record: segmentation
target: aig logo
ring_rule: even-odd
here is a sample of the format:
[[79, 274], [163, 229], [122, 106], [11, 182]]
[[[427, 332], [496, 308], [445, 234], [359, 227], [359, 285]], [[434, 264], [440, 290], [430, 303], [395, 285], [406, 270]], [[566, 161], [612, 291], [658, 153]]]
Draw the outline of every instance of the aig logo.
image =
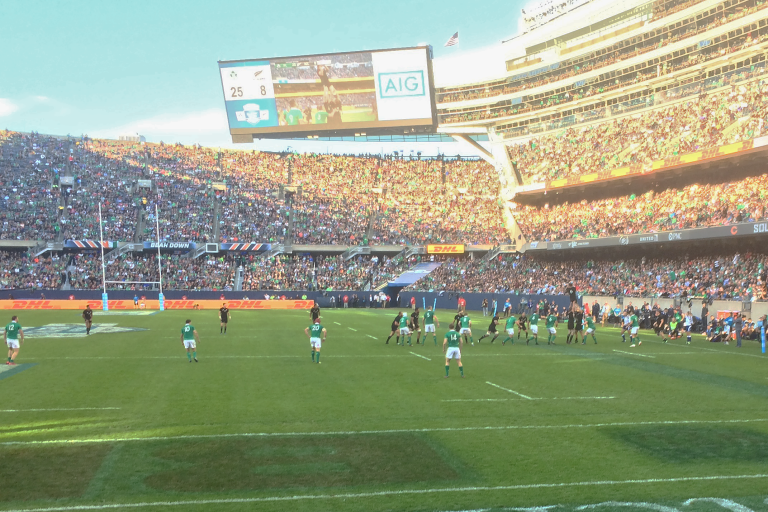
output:
[[417, 96], [424, 96], [426, 93], [424, 74], [420, 69], [419, 71], [414, 71], [387, 73], [380, 73], [378, 76], [380, 98], [393, 98]]

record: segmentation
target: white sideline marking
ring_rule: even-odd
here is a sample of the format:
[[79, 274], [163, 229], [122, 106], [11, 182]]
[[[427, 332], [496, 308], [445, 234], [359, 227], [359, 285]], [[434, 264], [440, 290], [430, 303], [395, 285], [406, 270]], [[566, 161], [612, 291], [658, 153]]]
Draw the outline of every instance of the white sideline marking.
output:
[[429, 361], [431, 361], [431, 359], [414, 352], [410, 351], [410, 355], [411, 354], [418, 357], [425, 359]]
[[60, 408], [38, 409], [10, 409], [0, 410], [0, 413], [32, 412], [38, 412], [61, 411], [75, 411], [98, 410], [121, 410], [117, 407], [105, 407], [103, 408]]
[[612, 480], [552, 483], [522, 484], [503, 486], [481, 486], [394, 490], [359, 493], [327, 494], [315, 494], [284, 496], [271, 496], [248, 498], [237, 498], [198, 500], [121, 503], [94, 505], [81, 505], [39, 508], [13, 509], [5, 512], [64, 512], [86, 510], [102, 510], [126, 508], [163, 507], [223, 504], [235, 504], [337, 499], [352, 499], [407, 495], [420, 495], [453, 492], [485, 492], [556, 488], [650, 484], [706, 481], [760, 479], [768, 478], [768, 474], [754, 474], [750, 475], [725, 475], [625, 480]]
[[334, 321], [334, 324], [338, 325], [342, 325], [339, 323]]
[[614, 399], [617, 397], [609, 396], [590, 396], [588, 397], [563, 397], [545, 398], [513, 399], [454, 399], [440, 400], [443, 402], [489, 402], [512, 401], [537, 400], [585, 400], [592, 399], [596, 400], [605, 399]]
[[[705, 347], [701, 347], [693, 344], [689, 345], [685, 345], [685, 348], [689, 348], [713, 352], [721, 354], [734, 355], [748, 357], [754, 357], [764, 359], [766, 359], [766, 356], [762, 355], [751, 354], [742, 352], [725, 350], [719, 350]], [[662, 342], [650, 339], [646, 341], [660, 344], [664, 344]]]
[[486, 384], [488, 384], [499, 389], [512, 393], [521, 397], [528, 400], [532, 400], [534, 399], [528, 396], [517, 392], [510, 389], [505, 388], [491, 382], [487, 381], [486, 380]]
[[613, 351], [616, 352], [630, 355], [644, 357], [651, 358], [655, 358], [655, 356], [646, 354], [642, 354], [638, 353], [625, 351], [619, 350], [614, 349]]
[[375, 337], [368, 334], [365, 336], [367, 336], [375, 340], [379, 339]]
[[734, 424], [768, 422], [768, 417], [758, 419], [726, 420], [680, 420], [633, 422], [618, 422], [583, 424], [555, 425], [518, 425], [467, 427], [445, 427], [427, 428], [347, 431], [307, 432], [273, 432], [251, 433], [215, 434], [195, 434], [172, 436], [135, 437], [115, 438], [65, 439], [33, 441], [12, 441], [0, 442], [0, 446], [4, 446], [60, 444], [90, 444], [143, 441], [162, 441], [186, 439], [208, 439], [254, 437], [291, 437], [308, 436], [315, 437], [345, 435], [362, 435], [425, 432], [499, 431], [512, 430], [588, 428], [594, 428], [624, 426], [703, 424]]
[[348, 328], [348, 329], [356, 332], [357, 330], [353, 328], [349, 327]]

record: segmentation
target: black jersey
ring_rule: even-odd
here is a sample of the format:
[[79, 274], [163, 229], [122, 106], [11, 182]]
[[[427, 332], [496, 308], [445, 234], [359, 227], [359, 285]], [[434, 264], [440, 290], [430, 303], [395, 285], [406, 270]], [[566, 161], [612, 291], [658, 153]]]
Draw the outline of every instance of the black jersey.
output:
[[419, 318], [420, 314], [418, 312], [414, 311], [411, 315], [411, 323], [413, 327], [411, 327], [415, 330], [419, 328]]
[[522, 330], [527, 330], [527, 324], [528, 320], [527, 316], [521, 316], [518, 320], [519, 324], [519, 328]]
[[219, 309], [220, 313], [220, 316], [221, 322], [225, 323], [228, 322], [229, 316], [229, 310], [227, 307], [223, 307]]
[[91, 309], [85, 309], [83, 312], [83, 318], [88, 321], [92, 320], [93, 314], [93, 310]]
[[497, 332], [497, 324], [499, 320], [499, 316], [494, 316], [488, 328], [488, 332], [492, 332], [493, 333]]
[[458, 329], [460, 325], [460, 321], [463, 316], [463, 314], [459, 313], [454, 316], [454, 325], [455, 329]]
[[395, 331], [399, 330], [399, 324], [401, 317], [402, 316], [398, 314], [393, 321], [391, 327], [391, 331], [393, 332], [397, 332]]
[[575, 312], [573, 311], [569, 311], [566, 316], [567, 316], [567, 328], [570, 329], [574, 329], [575, 321]]
[[565, 289], [565, 291], [569, 296], [570, 301], [572, 302], [576, 302], [577, 300], [577, 292], [575, 287], [571, 286]]
[[313, 320], [317, 319], [320, 315], [320, 310], [319, 306], [316, 305], [312, 307], [310, 311], [311, 312], [311, 316]]
[[575, 330], [579, 331], [583, 330], [584, 313], [582, 311], [578, 311], [574, 313], [574, 326]]

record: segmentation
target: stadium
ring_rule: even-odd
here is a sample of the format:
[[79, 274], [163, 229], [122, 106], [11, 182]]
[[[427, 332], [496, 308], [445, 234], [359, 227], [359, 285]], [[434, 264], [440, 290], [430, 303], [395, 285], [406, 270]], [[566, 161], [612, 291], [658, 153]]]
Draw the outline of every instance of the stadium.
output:
[[[642, 510], [707, 512], [768, 510], [768, 378], [765, 349], [768, 264], [768, 4], [754, 0], [545, 0], [524, 6], [517, 34], [492, 46], [437, 55], [430, 44], [373, 49], [352, 38], [349, 52], [318, 53], [310, 46], [302, 55], [217, 61], [231, 148], [120, 138], [60, 135], [9, 127], [0, 131], [0, 307], [6, 314], [7, 363], [0, 367], [0, 511], [146, 510], [151, 511], [508, 511]], [[401, 151], [344, 153], [292, 149], [316, 141], [397, 141]], [[464, 148], [462, 154], [422, 150], [424, 141]]]

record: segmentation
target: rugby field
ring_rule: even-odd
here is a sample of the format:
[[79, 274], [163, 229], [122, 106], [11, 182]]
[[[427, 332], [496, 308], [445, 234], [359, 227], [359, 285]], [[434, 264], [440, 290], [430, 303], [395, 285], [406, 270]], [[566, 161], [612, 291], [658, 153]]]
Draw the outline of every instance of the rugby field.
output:
[[[466, 378], [461, 379], [455, 365], [445, 380], [442, 350], [429, 338], [425, 346], [384, 344], [395, 310], [323, 310], [323, 325], [329, 330], [319, 365], [311, 363], [309, 343], [302, 330], [310, 324], [306, 311], [233, 311], [227, 335], [220, 334], [216, 311], [174, 311], [145, 315], [96, 313], [94, 332], [86, 338], [78, 311], [16, 311], [28, 336], [15, 367], [0, 368], [0, 511], [136, 510], [141, 511], [427, 511], [523, 508], [560, 511], [649, 509], [665, 511], [768, 510], [768, 360], [753, 341], [743, 347], [711, 345], [697, 335], [689, 346], [682, 339], [667, 344], [641, 330], [642, 347], [630, 348], [613, 328], [598, 329], [598, 344], [566, 345], [562, 326], [555, 346], [516, 343], [505, 346], [476, 341], [489, 321], [474, 313], [475, 345], [463, 349]], [[188, 362], [178, 336], [187, 316], [199, 332], [198, 363]], [[452, 313], [440, 311], [439, 345]]]

